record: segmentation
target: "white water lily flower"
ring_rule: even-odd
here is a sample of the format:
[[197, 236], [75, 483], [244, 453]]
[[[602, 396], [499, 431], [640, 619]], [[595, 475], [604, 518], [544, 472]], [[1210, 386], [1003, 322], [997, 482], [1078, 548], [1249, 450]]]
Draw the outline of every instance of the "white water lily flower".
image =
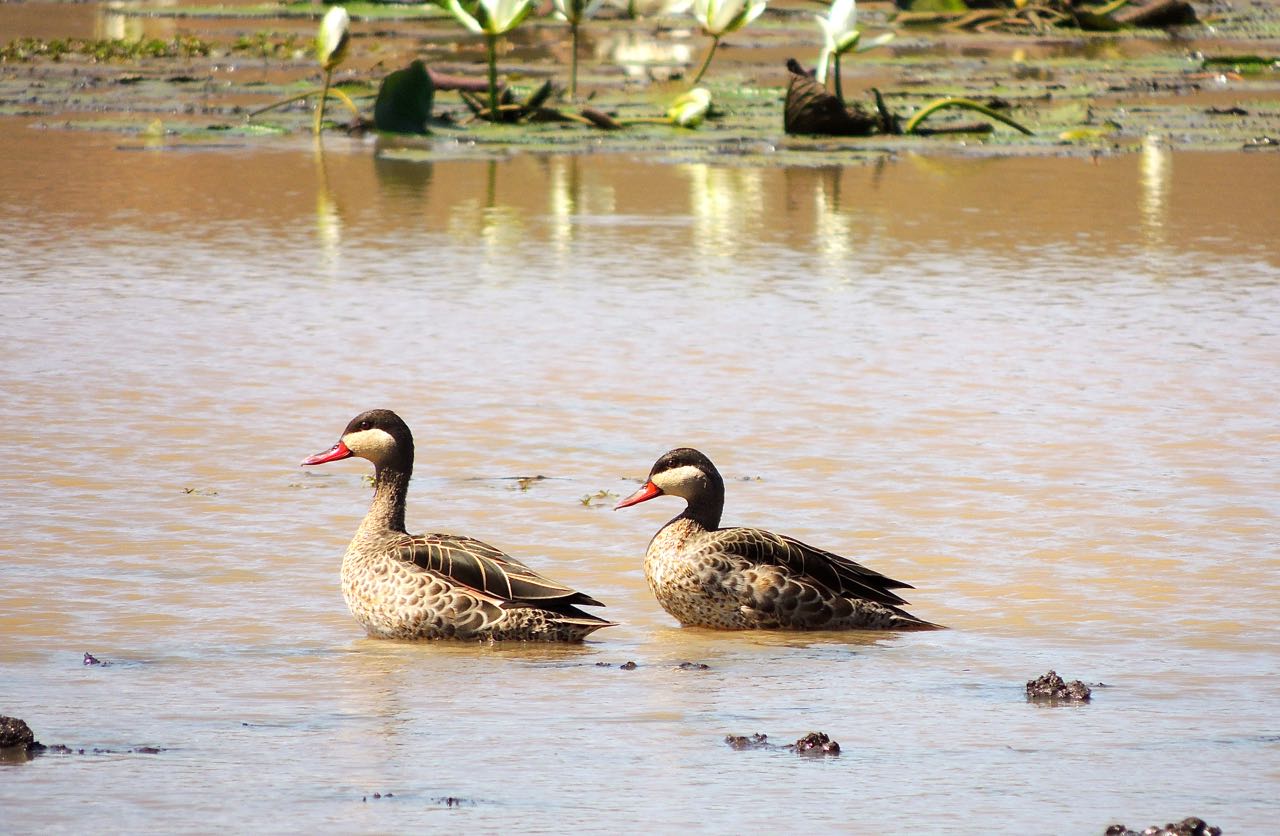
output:
[[571, 23], [577, 24], [593, 16], [605, 0], [553, 0], [554, 16]]
[[666, 114], [676, 126], [693, 128], [702, 123], [709, 109], [712, 98], [711, 93], [705, 88], [697, 87], [678, 97]]
[[818, 63], [816, 80], [825, 84], [828, 66], [832, 59], [852, 50], [863, 52], [884, 45], [894, 38], [894, 33], [886, 33], [859, 47], [861, 32], [856, 25], [857, 21], [856, 0], [834, 0], [827, 16], [815, 15], [814, 19], [819, 23], [824, 35], [824, 47]]
[[607, 0], [610, 4], [622, 10], [630, 18], [675, 16], [685, 14], [691, 7], [694, 0]]
[[716, 38], [739, 29], [756, 19], [766, 8], [768, 0], [755, 0], [751, 3], [746, 0], [693, 0], [693, 14], [706, 33]]
[[447, 8], [454, 17], [473, 33], [494, 36], [501, 35], [515, 28], [526, 18], [533, 8], [532, 0], [481, 0], [474, 16], [466, 11], [458, 0], [448, 0]]
[[350, 17], [345, 8], [340, 6], [333, 6], [325, 15], [321, 23], [316, 40], [316, 56], [323, 69], [330, 71], [340, 64], [346, 56], [350, 35]]
[[855, 45], [861, 33], [856, 27], [857, 13], [855, 0], [834, 0], [827, 17], [815, 15], [815, 19], [823, 30], [825, 37], [825, 48], [833, 53], [842, 52]]

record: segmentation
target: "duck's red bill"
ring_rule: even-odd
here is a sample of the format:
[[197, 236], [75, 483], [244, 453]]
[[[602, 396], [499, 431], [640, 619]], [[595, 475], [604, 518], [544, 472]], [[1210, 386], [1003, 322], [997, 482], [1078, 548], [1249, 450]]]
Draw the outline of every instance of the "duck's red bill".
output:
[[302, 462], [301, 465], [315, 465], [343, 459], [354, 455], [340, 439], [332, 448], [327, 451], [313, 455]]
[[662, 494], [662, 490], [655, 485], [652, 481], [647, 481], [643, 486], [634, 493], [622, 500], [616, 505], [614, 510], [616, 510], [637, 504], [646, 501]]

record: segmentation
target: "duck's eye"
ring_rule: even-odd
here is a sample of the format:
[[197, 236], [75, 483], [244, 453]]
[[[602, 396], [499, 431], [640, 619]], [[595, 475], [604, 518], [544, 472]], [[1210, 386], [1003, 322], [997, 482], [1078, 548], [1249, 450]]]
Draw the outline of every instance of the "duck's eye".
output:
[[371, 421], [365, 420], [360, 423], [359, 428], [361, 430], [367, 430], [371, 428]]

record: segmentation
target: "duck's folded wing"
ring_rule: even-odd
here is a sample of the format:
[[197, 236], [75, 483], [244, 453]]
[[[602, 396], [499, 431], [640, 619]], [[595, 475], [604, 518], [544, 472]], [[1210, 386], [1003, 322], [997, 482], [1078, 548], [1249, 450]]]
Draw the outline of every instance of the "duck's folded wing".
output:
[[793, 538], [754, 528], [728, 528], [715, 532], [718, 547], [726, 553], [745, 559], [757, 565], [770, 564], [780, 566], [797, 576], [844, 595], [894, 606], [909, 603], [891, 590], [913, 587], [867, 568], [852, 560], [811, 546]]
[[510, 604], [547, 606], [574, 605], [604, 606], [600, 602], [585, 594], [544, 577], [516, 559], [483, 542], [467, 537], [443, 534], [423, 534], [405, 538], [397, 547], [401, 559], [438, 573], [458, 583]]

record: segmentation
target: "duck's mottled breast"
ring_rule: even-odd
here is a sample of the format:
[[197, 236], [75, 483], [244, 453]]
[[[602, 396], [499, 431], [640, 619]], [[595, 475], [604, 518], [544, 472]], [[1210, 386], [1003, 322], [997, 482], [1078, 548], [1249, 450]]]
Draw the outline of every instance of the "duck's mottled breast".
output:
[[678, 518], [659, 531], [652, 540], [646, 553], [645, 574], [651, 590], [663, 608], [684, 625], [728, 629], [741, 628], [740, 602], [730, 589], [731, 561], [715, 550], [710, 531], [690, 519]]

